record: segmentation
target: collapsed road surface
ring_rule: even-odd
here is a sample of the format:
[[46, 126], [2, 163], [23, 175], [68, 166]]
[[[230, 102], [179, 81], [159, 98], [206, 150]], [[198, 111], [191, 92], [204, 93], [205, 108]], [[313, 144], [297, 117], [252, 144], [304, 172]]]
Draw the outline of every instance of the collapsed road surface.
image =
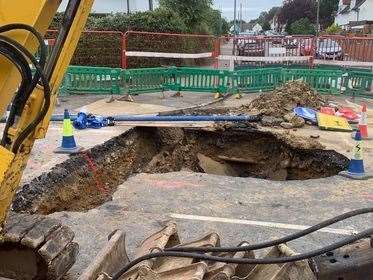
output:
[[107, 201], [118, 186], [134, 173], [144, 172], [149, 173], [165, 173], [184, 170], [219, 175], [237, 177], [252, 177], [275, 180], [300, 180], [327, 177], [337, 174], [346, 168], [348, 161], [346, 157], [335, 152], [323, 150], [321, 145], [308, 141], [297, 141], [281, 138], [269, 132], [261, 132], [250, 127], [220, 128], [216, 130], [169, 128], [135, 128], [94, 148], [90, 151], [75, 156], [63, 163], [53, 168], [51, 172], [42, 175], [23, 187], [17, 196], [12, 207], [17, 211], [27, 211], [31, 213], [48, 214], [59, 211], [78, 211], [91, 209]]
[[[330, 174], [323, 173], [317, 177], [333, 176], [319, 179], [299, 180], [288, 180], [284, 181], [216, 175], [203, 173], [199, 155], [191, 169], [183, 167], [165, 169], [161, 172], [176, 172], [148, 174], [145, 168], [159, 153], [160, 144], [148, 154], [145, 148], [150, 145], [139, 145], [137, 150], [149, 155], [144, 164], [142, 160], [132, 163], [135, 168], [121, 170], [115, 165], [111, 165], [111, 160], [115, 159], [115, 152], [112, 159], [108, 154], [114, 153], [104, 145], [100, 145], [91, 150], [91, 156], [97, 167], [107, 167], [102, 174], [110, 180], [96, 181], [94, 173], [89, 167], [86, 158], [73, 158], [55, 167], [51, 173], [47, 173], [33, 181], [35, 188], [31, 188], [32, 184], [28, 184], [23, 188], [23, 192], [29, 192], [31, 199], [24, 199], [21, 192], [17, 200], [20, 204], [16, 206], [31, 212], [48, 213], [73, 229], [80, 247], [80, 251], [75, 264], [66, 279], [76, 279], [93, 258], [106, 243], [108, 235], [117, 228], [126, 232], [129, 255], [133, 257], [135, 248], [139, 246], [143, 239], [164, 226], [170, 220], [176, 221], [185, 242], [214, 231], [219, 232], [225, 245], [236, 245], [244, 239], [251, 243], [269, 239], [293, 232], [345, 211], [369, 206], [373, 201], [373, 191], [371, 181], [363, 182], [351, 181], [334, 175], [341, 168], [350, 152], [350, 144], [344, 143], [340, 145], [343, 133], [325, 133], [306, 127], [307, 137], [308, 149], [324, 149], [312, 136], [316, 134], [321, 135], [319, 140], [329, 148], [336, 150], [335, 159], [328, 162], [337, 168]], [[365, 229], [372, 216], [366, 216], [346, 221], [326, 230], [289, 245], [299, 252], [318, 247], [339, 240], [355, 231]], [[301, 134], [304, 128], [294, 132], [276, 133], [276, 140], [269, 138], [277, 148], [282, 140], [288, 143], [291, 152], [294, 134]], [[81, 173], [82, 184], [71, 188], [77, 181], [59, 180], [68, 176], [71, 170]], [[120, 150], [131, 142], [127, 140], [117, 146], [116, 138], [107, 142]], [[227, 163], [220, 158], [215, 158], [202, 150], [199, 154], [206, 156], [215, 163]], [[57, 203], [46, 203], [46, 198], [50, 195], [55, 195]], [[122, 176], [110, 178], [106, 172], [113, 170]], [[232, 159], [242, 161], [242, 155], [227, 154]], [[326, 135], [333, 137], [332, 145], [325, 143]], [[153, 142], [154, 133], [149, 133], [146, 143]], [[47, 189], [42, 187], [44, 183], [53, 191], [42, 193]], [[58, 176], [47, 180], [54, 170]], [[65, 192], [56, 192], [64, 189], [60, 183], [66, 184]], [[128, 154], [124, 148], [123, 153], [128, 157], [133, 149]], [[266, 170], [270, 170], [271, 165], [264, 165]], [[266, 177], [253, 174], [252, 177]], [[79, 203], [75, 204], [75, 198]]]

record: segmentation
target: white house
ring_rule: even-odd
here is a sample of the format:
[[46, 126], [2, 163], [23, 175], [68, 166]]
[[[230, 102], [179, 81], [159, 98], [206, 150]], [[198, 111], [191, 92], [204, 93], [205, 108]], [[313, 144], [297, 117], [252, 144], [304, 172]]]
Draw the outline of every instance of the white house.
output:
[[335, 19], [335, 23], [341, 26], [345, 30], [360, 30], [364, 29], [368, 25], [370, 25], [373, 20], [373, 0], [340, 0], [337, 14]]
[[257, 34], [259, 34], [262, 30], [262, 26], [258, 23], [257, 23], [253, 26], [252, 31], [255, 32]]
[[285, 30], [285, 25], [280, 24], [278, 21], [278, 15], [275, 15], [271, 21], [270, 23], [271, 29], [272, 31], [277, 32], [284, 32]]

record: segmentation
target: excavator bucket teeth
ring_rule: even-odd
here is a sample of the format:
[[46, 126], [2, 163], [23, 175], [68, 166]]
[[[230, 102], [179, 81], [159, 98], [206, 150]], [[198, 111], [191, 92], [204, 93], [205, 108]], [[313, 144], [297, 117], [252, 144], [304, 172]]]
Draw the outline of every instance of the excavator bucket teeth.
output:
[[16, 214], [12, 213], [8, 219], [1, 234], [0, 251], [0, 277], [25, 280], [32, 279], [52, 279], [57, 280], [62, 278], [75, 262], [79, 249], [78, 244], [73, 242], [74, 234], [68, 227], [63, 226], [56, 220], [39, 215]]
[[[145, 261], [135, 267], [123, 275], [120, 280], [169, 280], [173, 279], [184, 280], [237, 280], [241, 279], [250, 280], [261, 280], [265, 279], [278, 280], [316, 280], [315, 276], [306, 260], [293, 263], [265, 265], [243, 264], [234, 264], [176, 257], [163, 257], [161, 258], [156, 258], [151, 261]], [[156, 249], [161, 250], [172, 247], [220, 247], [220, 236], [216, 233], [212, 233], [201, 238], [187, 243], [180, 244], [179, 237], [175, 223], [170, 223], [165, 228], [146, 239], [138, 250], [136, 257], [137, 258], [154, 251]], [[288, 256], [294, 256], [296, 253], [284, 244], [272, 247], [265, 258], [272, 258]], [[250, 259], [255, 259], [255, 255], [253, 251], [243, 251], [232, 253], [206, 253], [209, 255], [241, 259], [245, 258]], [[250, 245], [246, 242], [242, 242], [238, 247]], [[96, 278], [100, 280], [107, 280], [104, 278]], [[170, 246], [173, 242], [174, 246]]]
[[[231, 264], [219, 262], [215, 262], [209, 266], [208, 272], [205, 276], [204, 280], [228, 280], [235, 276], [239, 278], [243, 278], [247, 276], [253, 269], [255, 265], [245, 264]], [[251, 251], [242, 251], [244, 252], [228, 253], [222, 253], [217, 256], [223, 257], [238, 258], [244, 258], [255, 259], [255, 254]], [[245, 246], [250, 245], [246, 242], [242, 242], [239, 246]]]
[[[300, 262], [281, 264], [256, 265], [254, 269], [246, 276], [245, 280], [260, 280], [264, 279], [279, 280], [316, 280], [316, 279], [309, 266], [306, 261], [298, 261]], [[296, 255], [296, 253], [292, 250], [285, 244], [280, 244], [280, 245], [273, 247], [264, 258], [276, 258]]]
[[121, 231], [117, 230], [109, 236], [107, 245], [101, 250], [93, 261], [77, 280], [100, 280], [111, 279], [106, 276], [111, 275], [117, 272], [117, 269], [122, 266], [129, 262], [129, 259], [126, 251], [125, 242], [125, 234]]
[[[177, 269], [188, 266], [194, 263], [194, 259], [188, 258], [190, 259], [184, 258], [170, 257], [162, 258], [160, 262], [155, 262], [155, 265], [151, 268], [155, 271], [159, 273], [163, 272]], [[220, 236], [216, 233], [211, 233], [197, 240], [186, 243], [178, 245], [184, 247], [215, 247], [220, 246]]]

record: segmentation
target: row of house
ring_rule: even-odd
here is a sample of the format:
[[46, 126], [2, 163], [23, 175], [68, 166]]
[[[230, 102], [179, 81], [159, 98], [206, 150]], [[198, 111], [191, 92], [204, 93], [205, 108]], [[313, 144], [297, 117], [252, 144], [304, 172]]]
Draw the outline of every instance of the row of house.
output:
[[335, 23], [341, 26], [343, 30], [361, 33], [369, 34], [373, 34], [373, 0], [340, 0], [339, 3], [337, 14], [335, 19]]

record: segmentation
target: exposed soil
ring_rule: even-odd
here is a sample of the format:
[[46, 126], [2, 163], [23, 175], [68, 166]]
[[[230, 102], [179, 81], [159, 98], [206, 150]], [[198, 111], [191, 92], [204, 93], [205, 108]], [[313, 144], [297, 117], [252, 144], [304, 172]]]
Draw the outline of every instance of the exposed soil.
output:
[[292, 111], [294, 107], [301, 106], [318, 109], [326, 103], [326, 100], [314, 90], [306, 83], [302, 81], [297, 80], [288, 82], [269, 93], [262, 94], [257, 98], [253, 100], [250, 104], [233, 109], [231, 112], [236, 113], [251, 113], [256, 111], [263, 115], [280, 118]]
[[156, 173], [161, 173], [185, 170], [230, 176], [247, 177], [253, 177], [276, 180], [285, 180], [308, 179], [332, 176], [347, 167], [348, 159], [334, 151], [324, 151], [319, 144], [311, 144], [305, 145], [304, 141], [299, 143], [290, 137], [285, 137], [247, 127], [227, 127], [212, 131], [171, 128], [137, 128], [133, 129], [94, 148], [87, 155], [75, 155], [65, 162], [57, 166], [50, 172], [35, 179], [29, 184], [24, 186], [17, 196], [13, 204], [14, 210], [45, 214], [66, 210], [75, 211], [81, 211], [95, 208], [110, 199], [117, 186], [121, 184], [132, 174], [141, 172]]

